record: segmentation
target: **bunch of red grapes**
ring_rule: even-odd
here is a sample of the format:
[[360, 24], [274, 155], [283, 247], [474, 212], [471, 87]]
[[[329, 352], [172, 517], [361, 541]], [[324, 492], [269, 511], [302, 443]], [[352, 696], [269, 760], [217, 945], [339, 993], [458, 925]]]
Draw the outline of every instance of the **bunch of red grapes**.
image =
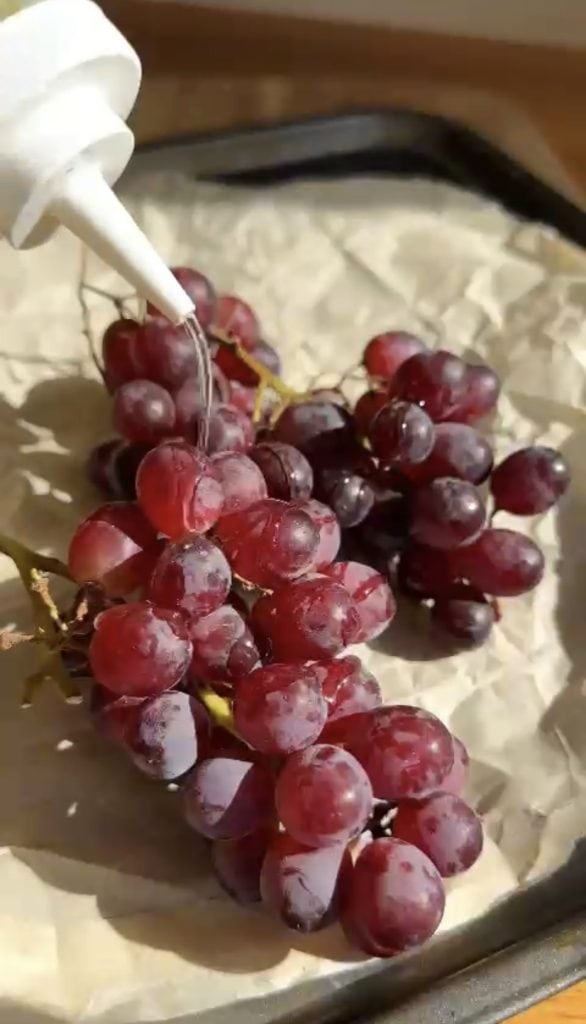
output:
[[489, 480], [495, 509], [529, 515], [549, 508], [568, 486], [569, 473], [559, 453], [537, 446], [515, 453], [494, 469], [490, 445], [471, 424], [494, 410], [500, 386], [494, 373], [396, 331], [371, 340], [363, 356], [371, 386], [351, 412], [340, 390], [314, 392], [279, 408], [263, 402], [266, 371], [278, 373], [278, 356], [262, 339], [251, 307], [233, 296], [216, 296], [207, 278], [192, 269], [174, 271], [193, 298], [213, 352], [215, 387], [207, 452], [196, 447], [202, 410], [193, 349], [185, 334], [151, 309], [144, 323], [121, 320], [108, 327], [103, 344], [104, 378], [113, 396], [115, 424], [125, 439], [100, 446], [90, 458], [90, 476], [116, 500], [101, 507], [77, 527], [69, 551], [69, 572], [82, 587], [85, 621], [80, 622], [80, 637], [88, 641], [95, 721], [151, 778], [177, 782], [185, 820], [210, 841], [212, 862], [220, 882], [240, 902], [263, 899], [291, 928], [310, 932], [338, 918], [352, 944], [372, 955], [390, 956], [423, 943], [438, 929], [446, 901], [442, 879], [470, 868], [482, 850], [482, 823], [461, 797], [467, 774], [468, 753], [437, 717], [417, 707], [383, 704], [380, 686], [347, 647], [372, 640], [385, 630], [396, 612], [392, 586], [431, 606], [434, 621], [454, 643], [467, 646], [486, 640], [497, 614], [496, 597], [520, 594], [536, 586], [543, 572], [543, 554], [524, 534], [490, 526], [480, 486]]

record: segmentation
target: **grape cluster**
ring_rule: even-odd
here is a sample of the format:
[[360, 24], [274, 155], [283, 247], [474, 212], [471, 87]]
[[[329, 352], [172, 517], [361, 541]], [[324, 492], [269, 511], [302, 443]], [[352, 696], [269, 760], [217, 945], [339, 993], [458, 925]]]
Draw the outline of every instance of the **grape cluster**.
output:
[[362, 361], [371, 384], [354, 409], [354, 422], [363, 440], [376, 458], [375, 487], [387, 486], [391, 494], [378, 501], [356, 529], [355, 543], [367, 560], [386, 571], [405, 595], [430, 604], [432, 620], [452, 646], [463, 647], [484, 643], [500, 613], [496, 598], [522, 595], [540, 583], [544, 570], [544, 557], [538, 546], [522, 532], [493, 525], [494, 516], [501, 511], [520, 516], [536, 515], [552, 507], [566, 491], [570, 481], [569, 469], [559, 451], [535, 445], [512, 453], [495, 467], [489, 440], [473, 425], [495, 411], [501, 387], [497, 376], [488, 366], [468, 364], [448, 351], [427, 349], [421, 340], [401, 332], [390, 332], [374, 337], [365, 348]]
[[436, 931], [446, 903], [442, 879], [468, 869], [482, 852], [481, 820], [462, 798], [468, 767], [467, 750], [434, 715], [420, 708], [383, 704], [379, 684], [347, 647], [376, 638], [393, 621], [397, 589], [430, 606], [434, 623], [457, 644], [465, 646], [485, 641], [497, 616], [496, 597], [524, 593], [540, 581], [544, 560], [537, 546], [521, 533], [488, 524], [486, 497], [479, 488], [488, 482], [495, 509], [525, 515], [546, 510], [565, 492], [570, 476], [561, 455], [546, 448], [524, 448], [494, 468], [491, 446], [472, 424], [495, 408], [500, 386], [495, 374], [401, 332], [380, 335], [367, 345], [363, 358], [370, 385], [352, 411], [340, 391], [316, 391], [276, 408], [265, 403], [266, 373], [279, 373], [277, 353], [261, 340], [258, 321], [248, 305], [234, 296], [218, 296], [198, 271], [176, 267], [175, 274], [193, 297], [214, 358], [215, 391], [206, 452], [196, 447], [203, 412], [194, 356], [182, 333], [151, 308], [144, 323], [120, 319], [107, 330], [103, 342], [104, 379], [113, 396], [114, 422], [124, 439], [104, 443], [90, 456], [89, 473], [111, 500], [79, 525], [70, 543], [69, 570], [79, 585], [101, 588], [105, 603], [88, 628], [93, 714], [98, 728], [124, 748], [139, 768], [154, 779], [177, 782], [184, 819], [211, 843], [211, 861], [222, 886], [240, 902], [262, 900], [291, 928], [310, 932], [338, 918], [351, 943], [371, 955], [390, 956], [421, 944]]
[[[486, 366], [468, 364], [449, 351], [428, 349], [420, 339], [402, 332], [387, 332], [372, 339], [364, 349], [363, 364], [370, 385], [351, 410], [340, 390], [314, 391], [276, 411], [265, 408], [256, 432], [251, 419], [259, 398], [259, 376], [240, 358], [243, 351], [276, 374], [279, 370], [278, 355], [261, 339], [258, 321], [248, 305], [234, 296], [216, 297], [210, 282], [196, 271], [178, 267], [175, 272], [199, 306], [214, 355], [215, 399], [211, 416], [209, 454], [213, 456], [224, 488], [287, 502], [313, 502], [315, 516], [318, 501], [334, 514], [330, 533], [335, 544], [338, 529], [343, 530], [343, 550], [353, 561], [369, 564], [399, 591], [429, 606], [432, 624], [443, 643], [457, 649], [484, 643], [501, 612], [496, 598], [521, 595], [539, 584], [545, 564], [538, 546], [522, 532], [493, 525], [493, 516], [501, 511], [525, 517], [546, 511], [565, 493], [570, 479], [567, 465], [558, 451], [542, 446], [523, 447], [495, 466], [490, 443], [474, 424], [495, 410], [501, 386], [495, 373]], [[176, 478], [178, 449], [172, 457], [159, 452], [144, 458], [158, 442], [178, 435], [193, 445], [202, 413], [194, 355], [181, 333], [153, 310], [143, 325], [122, 319], [109, 326], [104, 338], [105, 381], [114, 392], [114, 422], [126, 440], [105, 442], [91, 454], [89, 476], [109, 496], [128, 499], [136, 497], [138, 467], [142, 462], [141, 485], [145, 492], [151, 479]], [[248, 579], [256, 555], [242, 539], [248, 529], [256, 529], [257, 512], [250, 512], [245, 531], [222, 515], [222, 543], [229, 544], [236, 574]], [[308, 543], [308, 523], [288, 525], [301, 548]], [[271, 588], [271, 575], [257, 565], [254, 584]], [[223, 513], [240, 511], [241, 498], [224, 499]], [[240, 350], [216, 344], [219, 336], [237, 339]], [[202, 479], [202, 486], [211, 492], [210, 514], [214, 517], [214, 484]], [[173, 536], [169, 522], [152, 519], [159, 530]], [[176, 523], [175, 532], [195, 528], [185, 521]], [[260, 472], [237, 458], [244, 452]], [[175, 506], [176, 517], [184, 519], [184, 510]]]

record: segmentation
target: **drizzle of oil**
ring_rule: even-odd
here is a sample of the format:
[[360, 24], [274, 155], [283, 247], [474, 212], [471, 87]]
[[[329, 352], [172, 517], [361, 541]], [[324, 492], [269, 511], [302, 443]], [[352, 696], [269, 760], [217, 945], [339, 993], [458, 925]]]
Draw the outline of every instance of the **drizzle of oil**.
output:
[[206, 452], [209, 436], [209, 423], [212, 401], [213, 380], [211, 359], [209, 347], [205, 333], [194, 312], [184, 322], [182, 326], [193, 343], [197, 362], [197, 378], [199, 383], [200, 397], [202, 408], [202, 414], [199, 419], [197, 446]]

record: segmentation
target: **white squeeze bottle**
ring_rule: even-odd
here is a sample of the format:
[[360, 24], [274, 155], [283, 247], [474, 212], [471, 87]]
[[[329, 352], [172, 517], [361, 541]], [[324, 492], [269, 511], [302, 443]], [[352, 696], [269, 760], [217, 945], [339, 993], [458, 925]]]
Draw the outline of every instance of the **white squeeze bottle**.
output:
[[141, 78], [141, 65], [134, 50], [92, 0], [0, 0], [0, 232], [16, 249], [34, 246], [48, 238], [61, 222], [71, 230], [173, 322], [179, 324], [193, 315], [193, 304], [110, 188], [128, 164], [134, 145], [133, 134], [125, 123], [137, 96]]

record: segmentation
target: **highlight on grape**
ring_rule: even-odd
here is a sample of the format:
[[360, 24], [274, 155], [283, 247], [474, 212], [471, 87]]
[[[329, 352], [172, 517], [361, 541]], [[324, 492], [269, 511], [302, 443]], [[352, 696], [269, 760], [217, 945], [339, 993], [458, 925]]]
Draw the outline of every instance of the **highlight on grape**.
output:
[[1, 549], [13, 556], [32, 594], [33, 571], [67, 573], [78, 587], [73, 606], [59, 613], [41, 592], [63, 690], [86, 677], [89, 710], [97, 728], [151, 778], [177, 784], [185, 821], [210, 843], [210, 864], [224, 890], [241, 903], [261, 901], [290, 928], [307, 933], [338, 920], [351, 944], [369, 955], [388, 957], [419, 946], [432, 936], [441, 922], [446, 898], [443, 880], [471, 868], [483, 851], [482, 821], [464, 799], [469, 763], [468, 750], [434, 714], [415, 706], [384, 704], [380, 685], [352, 650], [352, 645], [375, 640], [393, 621], [398, 600], [424, 604], [441, 648], [456, 651], [486, 643], [502, 611], [498, 599], [530, 592], [544, 575], [544, 555], [524, 533], [497, 524], [500, 511], [520, 516], [543, 513], [561, 499], [571, 480], [562, 455], [544, 446], [523, 447], [495, 466], [490, 442], [478, 424], [496, 411], [500, 387], [496, 374], [402, 331], [388, 331], [367, 342], [363, 353], [364, 392], [352, 409], [340, 388], [297, 394], [281, 380], [279, 355], [262, 339], [259, 321], [251, 307], [234, 295], [218, 296], [204, 274], [183, 266], [173, 271], [194, 300], [214, 359], [214, 397], [206, 452], [196, 447], [203, 410], [194, 353], [185, 334], [149, 307], [144, 322], [121, 318], [107, 327], [102, 344], [103, 375], [119, 437], [103, 442], [88, 457], [88, 476], [103, 495], [103, 503], [77, 527], [70, 542], [67, 567], [7, 541]]

